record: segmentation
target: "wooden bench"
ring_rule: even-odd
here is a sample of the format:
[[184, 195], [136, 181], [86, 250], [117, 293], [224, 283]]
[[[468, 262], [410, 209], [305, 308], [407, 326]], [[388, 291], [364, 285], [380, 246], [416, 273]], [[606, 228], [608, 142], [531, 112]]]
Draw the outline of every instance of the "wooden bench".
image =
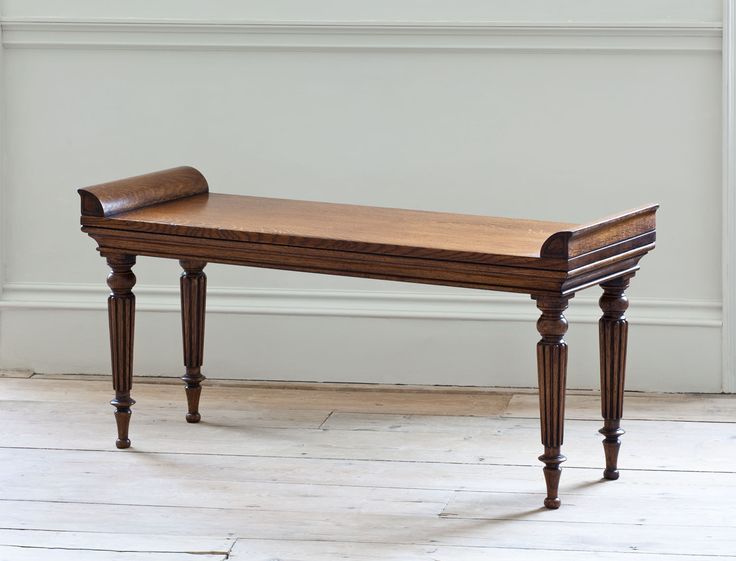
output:
[[203, 269], [210, 262], [530, 294], [542, 312], [536, 326], [542, 337], [537, 346], [542, 444], [548, 508], [559, 508], [558, 487], [561, 472], [567, 354], [565, 309], [576, 292], [594, 285], [602, 286], [600, 332], [601, 388], [606, 479], [618, 479], [617, 460], [620, 443], [627, 333], [625, 292], [641, 258], [655, 246], [655, 204], [587, 224], [576, 224], [451, 214], [209, 193], [206, 179], [194, 168], [182, 167], [81, 189], [81, 228], [96, 241], [111, 270], [106, 281], [111, 290], [108, 302], [115, 412], [118, 433], [117, 448], [129, 448], [128, 430], [132, 404], [131, 391], [135, 299], [132, 289], [136, 281], [132, 268], [138, 255], [177, 259], [182, 266], [181, 289], [186, 395], [188, 403], [187, 422], [198, 423], [202, 375], [206, 281]]

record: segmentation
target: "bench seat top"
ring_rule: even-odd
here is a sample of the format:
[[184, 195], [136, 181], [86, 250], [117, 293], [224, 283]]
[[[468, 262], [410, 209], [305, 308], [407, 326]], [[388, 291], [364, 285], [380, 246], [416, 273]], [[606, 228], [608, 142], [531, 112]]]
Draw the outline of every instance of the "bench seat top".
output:
[[82, 189], [82, 224], [89, 233], [129, 232], [140, 236], [163, 237], [192, 245], [220, 242], [241, 242], [260, 251], [277, 247], [346, 254], [376, 259], [381, 257], [414, 258], [437, 262], [438, 268], [449, 262], [489, 265], [553, 271], [567, 271], [635, 250], [654, 247], [656, 205], [649, 205], [586, 224], [506, 218], [248, 196], [210, 193], [205, 179], [192, 167], [175, 169]]
[[539, 259], [541, 246], [554, 233], [575, 228], [575, 224], [457, 214], [237, 195], [205, 193], [120, 213], [105, 219], [106, 227], [206, 238], [248, 241], [362, 252], [429, 256], [446, 259], [473, 260], [473, 256], [492, 255]]

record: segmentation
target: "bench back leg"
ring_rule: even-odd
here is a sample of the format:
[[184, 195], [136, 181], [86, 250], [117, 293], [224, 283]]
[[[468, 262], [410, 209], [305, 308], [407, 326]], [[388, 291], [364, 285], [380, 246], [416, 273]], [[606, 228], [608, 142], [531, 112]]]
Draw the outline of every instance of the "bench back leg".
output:
[[604, 426], [599, 432], [605, 436], [603, 443], [606, 462], [604, 478], [611, 480], [619, 479], [617, 464], [621, 436], [624, 432], [620, 427], [623, 405], [628, 327], [625, 312], [628, 307], [628, 301], [624, 293], [629, 286], [630, 276], [625, 276], [601, 284], [603, 294], [599, 301], [603, 314], [599, 321], [601, 394], [602, 416], [604, 420]]
[[200, 371], [203, 361], [205, 315], [206, 287], [206, 274], [202, 271], [207, 263], [199, 261], [180, 260], [180, 264], [184, 270], [180, 277], [182, 327], [184, 362], [186, 371], [182, 379], [186, 384], [185, 388], [188, 406], [186, 420], [191, 423], [196, 423], [200, 421], [199, 404], [201, 392], [201, 383], [205, 378]]

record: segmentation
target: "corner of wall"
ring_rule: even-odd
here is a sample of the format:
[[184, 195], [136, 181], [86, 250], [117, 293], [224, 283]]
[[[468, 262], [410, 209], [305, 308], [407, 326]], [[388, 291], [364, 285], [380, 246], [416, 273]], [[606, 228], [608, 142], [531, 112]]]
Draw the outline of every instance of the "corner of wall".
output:
[[736, 0], [723, 0], [723, 45], [722, 50], [723, 72], [723, 119], [723, 149], [722, 153], [723, 191], [722, 284], [722, 301], [723, 305], [722, 316], [722, 391], [728, 393], [736, 392], [736, 292], [734, 288], [736, 284], [736, 153], [736, 109], [736, 48], [734, 34], [736, 30]]
[[0, 0], [0, 298], [2, 298], [3, 288], [5, 280], [5, 260], [7, 253], [5, 250], [5, 246], [7, 238], [6, 231], [6, 221], [2, 219], [5, 206], [5, 189], [6, 183], [5, 172], [6, 168], [5, 145], [5, 112], [6, 108], [5, 103], [5, 83], [6, 79], [5, 72], [5, 55], [3, 45], [3, 31], [2, 27], [3, 1]]

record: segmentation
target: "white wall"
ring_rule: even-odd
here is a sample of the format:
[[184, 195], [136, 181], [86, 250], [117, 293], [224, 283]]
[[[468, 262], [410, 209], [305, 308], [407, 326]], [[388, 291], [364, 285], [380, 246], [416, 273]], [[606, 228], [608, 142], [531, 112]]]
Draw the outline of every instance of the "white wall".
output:
[[[6, 0], [2, 6], [4, 153], [2, 184], [2, 294], [0, 298], [0, 368], [29, 368], [42, 372], [109, 372], [105, 306], [105, 264], [79, 229], [76, 187], [179, 164], [193, 164], [206, 174], [213, 191], [583, 222], [649, 201], [660, 201], [657, 250], [646, 258], [630, 292], [631, 339], [628, 388], [667, 391], [721, 391], [723, 380], [721, 364], [721, 19], [720, 2], [661, 1], [593, 2], [578, 0], [507, 2], [321, 2], [216, 2], [177, 1], [109, 3], [91, 1]], [[205, 371], [210, 377], [513, 386], [535, 386], [536, 309], [530, 300], [518, 296], [212, 265], [207, 268], [210, 285]], [[181, 372], [176, 264], [142, 258], [136, 267], [138, 300], [136, 372], [173, 375]], [[597, 387], [597, 290], [588, 290], [571, 301], [570, 387]]]

